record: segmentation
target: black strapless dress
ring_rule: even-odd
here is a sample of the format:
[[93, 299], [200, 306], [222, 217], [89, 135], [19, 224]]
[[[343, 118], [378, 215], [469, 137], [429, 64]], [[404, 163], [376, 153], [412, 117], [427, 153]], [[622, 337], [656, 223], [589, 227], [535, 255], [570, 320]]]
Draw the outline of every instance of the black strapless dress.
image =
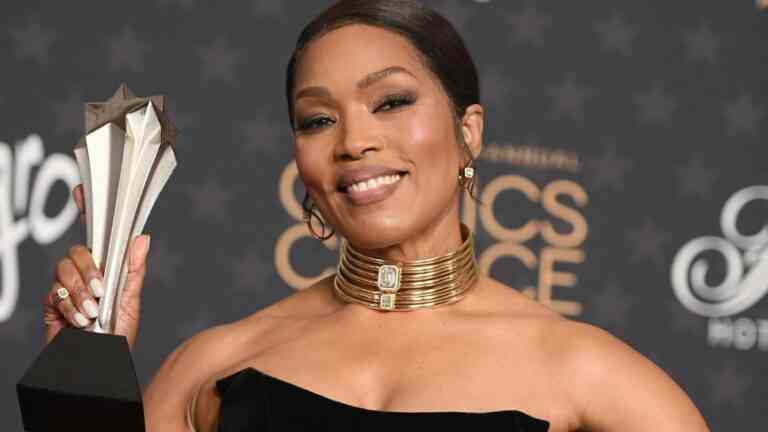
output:
[[283, 432], [306, 431], [364, 431], [369, 432], [414, 430], [418, 428], [446, 428], [453, 431], [465, 427], [469, 430], [502, 430], [506, 432], [547, 432], [549, 423], [516, 410], [509, 410], [478, 413], [449, 411], [433, 412], [405, 412], [372, 410], [346, 404], [326, 397], [252, 368], [247, 368], [217, 381], [216, 387], [221, 399], [218, 432], [261, 432], [276, 431]]

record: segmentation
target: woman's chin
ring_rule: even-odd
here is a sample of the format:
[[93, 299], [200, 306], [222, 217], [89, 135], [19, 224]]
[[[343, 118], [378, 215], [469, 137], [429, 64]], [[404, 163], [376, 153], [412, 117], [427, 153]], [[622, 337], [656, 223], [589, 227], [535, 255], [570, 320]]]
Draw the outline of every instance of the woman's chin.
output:
[[409, 223], [400, 218], [383, 221], [372, 221], [368, 220], [350, 227], [346, 227], [339, 231], [349, 243], [360, 249], [380, 249], [400, 243], [409, 237], [408, 230]]

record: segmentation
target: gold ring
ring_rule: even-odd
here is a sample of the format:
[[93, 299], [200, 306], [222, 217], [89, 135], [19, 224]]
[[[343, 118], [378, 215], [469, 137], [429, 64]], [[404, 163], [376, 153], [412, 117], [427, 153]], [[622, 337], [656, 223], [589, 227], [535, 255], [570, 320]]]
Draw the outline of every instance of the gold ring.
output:
[[64, 287], [62, 286], [63, 287], [59, 287], [56, 291], [56, 297], [54, 300], [54, 305], [57, 306], [62, 301], [68, 298], [70, 295], [69, 291]]

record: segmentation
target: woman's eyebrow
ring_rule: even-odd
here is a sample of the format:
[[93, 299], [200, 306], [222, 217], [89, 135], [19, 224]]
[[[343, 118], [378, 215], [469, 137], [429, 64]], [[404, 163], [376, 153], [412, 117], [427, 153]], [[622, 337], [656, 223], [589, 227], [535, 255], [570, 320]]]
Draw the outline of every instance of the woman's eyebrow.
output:
[[404, 67], [395, 65], [396, 66], [390, 66], [381, 70], [371, 73], [367, 75], [357, 83], [357, 89], [363, 89], [372, 85], [376, 82], [384, 78], [393, 74], [400, 73], [404, 73], [409, 75], [415, 78], [413, 74]]
[[[358, 89], [364, 89], [385, 78], [388, 76], [398, 73], [404, 73], [415, 78], [413, 74], [404, 67], [395, 65], [396, 66], [390, 66], [378, 71], [372, 72], [361, 79], [356, 85]], [[319, 86], [312, 86], [301, 89], [296, 93], [295, 100], [297, 100], [303, 97], [308, 97], [312, 96], [330, 98], [330, 93], [327, 88]]]

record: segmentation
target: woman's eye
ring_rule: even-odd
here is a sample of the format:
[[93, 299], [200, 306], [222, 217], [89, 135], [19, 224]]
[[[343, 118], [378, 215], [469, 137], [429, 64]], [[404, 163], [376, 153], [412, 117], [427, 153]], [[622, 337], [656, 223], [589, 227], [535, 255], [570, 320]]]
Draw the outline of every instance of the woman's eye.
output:
[[310, 131], [318, 129], [333, 123], [329, 117], [316, 117], [303, 121], [299, 122], [297, 129], [299, 131]]
[[383, 111], [388, 111], [402, 106], [411, 105], [414, 101], [414, 97], [407, 95], [394, 95], [388, 97], [378, 106], [374, 112]]

